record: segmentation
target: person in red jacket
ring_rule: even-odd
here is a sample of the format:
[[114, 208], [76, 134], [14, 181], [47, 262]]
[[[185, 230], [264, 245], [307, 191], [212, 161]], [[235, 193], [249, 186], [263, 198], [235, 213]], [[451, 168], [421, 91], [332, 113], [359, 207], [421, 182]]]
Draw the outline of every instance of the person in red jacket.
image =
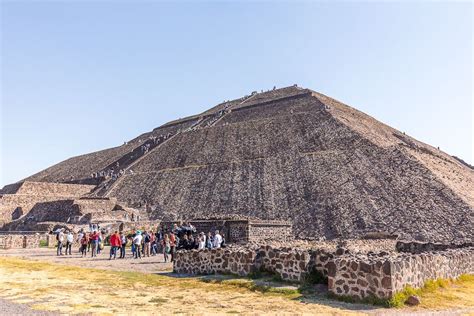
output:
[[116, 257], [117, 251], [121, 246], [121, 239], [119, 233], [118, 235], [118, 231], [114, 231], [116, 232], [110, 236], [110, 243], [111, 247], [109, 260], [111, 260], [113, 255], [115, 261]]

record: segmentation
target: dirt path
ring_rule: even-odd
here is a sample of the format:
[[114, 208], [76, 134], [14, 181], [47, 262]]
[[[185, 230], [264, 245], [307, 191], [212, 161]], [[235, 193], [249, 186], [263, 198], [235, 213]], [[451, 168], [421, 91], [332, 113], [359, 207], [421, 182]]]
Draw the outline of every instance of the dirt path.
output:
[[124, 259], [108, 260], [109, 256], [109, 248], [107, 247], [95, 258], [91, 258], [89, 253], [87, 257], [82, 258], [78, 252], [73, 252], [71, 256], [56, 256], [55, 249], [47, 248], [23, 249], [9, 249], [8, 251], [0, 250], [0, 256], [4, 256], [20, 258], [31, 260], [53, 263], [70, 266], [85, 267], [108, 270], [123, 271], [130, 271], [148, 273], [156, 273], [165, 271], [170, 272], [172, 271], [172, 263], [165, 263], [162, 255], [153, 256], [140, 259], [133, 259], [129, 252]]

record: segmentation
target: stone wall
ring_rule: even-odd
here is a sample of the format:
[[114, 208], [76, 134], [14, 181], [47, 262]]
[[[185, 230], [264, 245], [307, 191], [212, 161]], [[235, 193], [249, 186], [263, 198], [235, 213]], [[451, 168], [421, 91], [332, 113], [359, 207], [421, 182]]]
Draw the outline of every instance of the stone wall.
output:
[[388, 299], [408, 285], [418, 288], [422, 286], [426, 281], [441, 278], [456, 278], [465, 273], [474, 274], [474, 247], [456, 249], [418, 254], [390, 253], [383, 251], [378, 253], [354, 254], [340, 247], [334, 252], [329, 252], [321, 249], [305, 250], [290, 248], [275, 248], [268, 246], [259, 247], [233, 247], [209, 250], [203, 250], [179, 251], [174, 262], [174, 272], [179, 273], [200, 274], [231, 273], [245, 276], [254, 271], [265, 271], [273, 273], [288, 281], [303, 282], [307, 276], [315, 271], [319, 272], [320, 276], [328, 278], [328, 291], [338, 296], [348, 296], [358, 299], [373, 297]]
[[241, 248], [239, 249], [222, 248], [218, 249], [206, 250], [199, 251], [195, 250], [187, 251], [180, 251], [176, 253], [176, 259], [174, 265], [174, 272], [181, 273], [198, 274], [230, 273], [245, 276], [257, 269], [256, 263], [257, 253], [254, 251]]
[[[244, 219], [240, 220], [232, 219], [215, 219], [213, 220], [192, 220], [188, 222], [195, 226], [197, 232], [213, 232], [217, 230], [225, 237], [227, 243], [243, 243], [254, 242], [258, 243], [269, 240], [286, 241], [292, 239], [292, 227], [291, 223], [283, 221], [257, 220], [252, 220]], [[172, 230], [174, 223], [179, 226], [183, 224], [183, 221], [167, 221], [161, 223], [161, 226], [168, 230]]]
[[360, 255], [347, 255], [335, 258], [328, 273], [328, 286], [330, 293], [354, 297], [360, 299], [372, 296], [380, 298], [389, 298], [408, 285], [417, 288], [422, 287], [427, 280], [434, 280], [440, 278], [456, 278], [463, 274], [474, 274], [474, 248], [449, 249], [444, 251], [428, 252], [417, 254], [403, 253], [392, 255], [382, 252], [378, 254]]
[[301, 282], [305, 279], [308, 274], [315, 269], [326, 275], [328, 270], [328, 264], [329, 260], [333, 255], [320, 250], [310, 251], [285, 248], [280, 249], [267, 246], [256, 248], [240, 247], [234, 246], [228, 248], [183, 251], [178, 251], [174, 265], [174, 272], [179, 273], [198, 274], [231, 273], [245, 276], [252, 272], [259, 271], [264, 271], [273, 273], [279, 275], [283, 280]]
[[428, 243], [413, 241], [397, 241], [395, 247], [398, 252], [417, 254], [432, 251], [437, 251], [460, 248], [474, 247], [474, 243], [450, 244], [435, 243], [427, 242]]
[[18, 234], [0, 234], [0, 249], [23, 248], [39, 248], [41, 240], [45, 240], [47, 245], [49, 241], [49, 235], [44, 233], [24, 234], [20, 233]]
[[19, 188], [16, 193], [17, 194], [29, 195], [54, 196], [60, 196], [64, 197], [67, 196], [74, 197], [78, 197], [90, 193], [95, 186], [93, 185], [85, 185], [71, 184], [57, 183], [37, 182], [25, 181]]
[[392, 277], [391, 279], [393, 291], [401, 291], [406, 284], [416, 288], [421, 287], [428, 280], [434, 280], [440, 278], [456, 278], [463, 274], [474, 274], [474, 248], [467, 248], [465, 249], [450, 249], [445, 251], [425, 253], [413, 255], [403, 255], [392, 261]]
[[289, 222], [271, 221], [250, 221], [249, 224], [248, 241], [253, 242], [261, 242], [266, 240], [270, 240], [287, 241], [293, 239], [292, 230], [292, 226]]

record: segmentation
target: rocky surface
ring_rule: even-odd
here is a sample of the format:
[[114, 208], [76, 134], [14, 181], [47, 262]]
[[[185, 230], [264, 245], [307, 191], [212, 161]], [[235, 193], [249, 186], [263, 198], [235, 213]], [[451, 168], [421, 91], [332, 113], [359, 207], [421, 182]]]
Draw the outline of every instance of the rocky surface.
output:
[[[116, 197], [136, 207], [149, 206], [150, 219], [171, 220], [182, 218], [208, 218], [218, 214], [238, 214], [265, 219], [291, 220], [294, 232], [298, 237], [333, 238], [359, 238], [373, 232], [397, 236], [408, 239], [449, 242], [473, 242], [474, 171], [458, 160], [435, 148], [420, 142], [358, 111], [324, 95], [296, 87], [286, 87], [223, 103], [199, 115], [172, 122], [134, 139], [122, 146], [70, 159], [28, 178], [35, 181], [65, 182], [70, 181], [89, 182], [90, 174], [112, 167], [119, 161], [124, 162], [125, 174], [115, 181], [110, 181], [95, 193], [103, 196]], [[173, 136], [145, 153], [140, 153], [138, 148], [152, 137], [169, 133]]]

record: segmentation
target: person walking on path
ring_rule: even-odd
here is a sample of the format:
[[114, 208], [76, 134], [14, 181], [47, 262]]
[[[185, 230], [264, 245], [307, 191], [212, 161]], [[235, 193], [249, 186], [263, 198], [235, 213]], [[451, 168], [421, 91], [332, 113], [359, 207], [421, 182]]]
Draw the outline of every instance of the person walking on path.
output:
[[150, 255], [150, 251], [151, 239], [149, 233], [145, 231], [143, 237], [144, 246], [144, 250], [143, 252], [144, 256], [149, 257]]
[[83, 234], [83, 236], [81, 240], [80, 239], [81, 249], [81, 257], [86, 257], [87, 255], [87, 249], [89, 244], [90, 246], [89, 236], [87, 234]]
[[170, 238], [170, 246], [171, 262], [174, 262], [174, 257], [176, 246], [176, 237], [174, 233], [172, 231], [170, 234], [169, 240]]
[[64, 234], [61, 229], [57, 234], [56, 236], [57, 240], [57, 256], [61, 256], [63, 255], [62, 250], [64, 242]]
[[168, 234], [165, 234], [163, 239], [162, 240], [162, 245], [164, 260], [164, 262], [167, 262], [168, 260], [168, 254], [170, 251], [170, 240]]
[[96, 257], [97, 255], [98, 246], [99, 242], [99, 235], [96, 230], [91, 234], [90, 238], [91, 246], [91, 257]]
[[121, 239], [119, 233], [118, 235], [118, 231], [115, 231], [110, 237], [110, 245], [111, 245], [109, 261], [110, 259], [111, 261], [113, 255], [115, 261], [116, 258], [117, 252], [117, 251], [121, 246]]
[[123, 232], [121, 232], [120, 235], [121, 243], [120, 254], [120, 258], [125, 258], [126, 248], [127, 242], [127, 238]]
[[140, 258], [141, 260], [141, 250], [142, 238], [143, 238], [140, 231], [137, 231], [135, 236], [133, 239], [133, 243], [135, 247], [135, 259]]
[[74, 240], [74, 236], [72, 232], [73, 231], [68, 231], [66, 238], [66, 249], [65, 254], [68, 255], [72, 255], [72, 247]]

